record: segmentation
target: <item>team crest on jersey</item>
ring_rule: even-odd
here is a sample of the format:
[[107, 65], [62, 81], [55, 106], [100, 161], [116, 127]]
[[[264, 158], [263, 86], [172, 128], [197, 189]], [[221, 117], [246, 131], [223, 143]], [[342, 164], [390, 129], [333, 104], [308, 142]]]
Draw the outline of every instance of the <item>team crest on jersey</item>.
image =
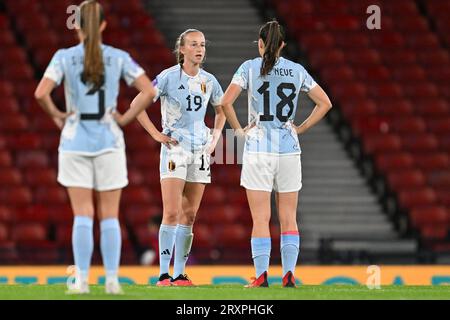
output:
[[203, 94], [206, 94], [206, 84], [207, 83], [203, 82], [201, 84], [201, 90]]
[[168, 164], [168, 169], [171, 173], [172, 172], [174, 171], [176, 167], [176, 163], [172, 160], [170, 160]]

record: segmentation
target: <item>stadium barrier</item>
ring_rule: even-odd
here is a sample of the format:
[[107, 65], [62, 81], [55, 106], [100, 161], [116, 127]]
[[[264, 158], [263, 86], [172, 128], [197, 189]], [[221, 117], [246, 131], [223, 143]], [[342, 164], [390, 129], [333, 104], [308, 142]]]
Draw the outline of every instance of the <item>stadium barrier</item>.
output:
[[[300, 284], [309, 285], [339, 285], [346, 284], [366, 285], [373, 273], [368, 266], [302, 266], [297, 268], [296, 275]], [[380, 285], [441, 285], [450, 284], [450, 266], [380, 266], [378, 277]], [[67, 272], [68, 268], [64, 266], [9, 266], [0, 268], [0, 284], [65, 284], [70, 276]], [[187, 271], [191, 279], [198, 285], [211, 284], [217, 285], [224, 284], [247, 284], [250, 277], [254, 275], [254, 270], [252, 266], [188, 266]], [[159, 271], [158, 267], [124, 266], [120, 268], [120, 281], [125, 284], [155, 284]], [[104, 269], [100, 266], [93, 266], [90, 273], [90, 283], [95, 284], [104, 284]], [[281, 266], [272, 266], [269, 271], [269, 284], [281, 284]]]

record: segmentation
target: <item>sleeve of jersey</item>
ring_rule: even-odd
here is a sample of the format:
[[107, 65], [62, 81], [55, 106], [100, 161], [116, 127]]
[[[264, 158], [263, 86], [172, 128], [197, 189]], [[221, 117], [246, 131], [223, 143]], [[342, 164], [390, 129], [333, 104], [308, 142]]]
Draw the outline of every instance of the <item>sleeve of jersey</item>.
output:
[[59, 86], [64, 76], [64, 74], [62, 64], [62, 51], [58, 50], [54, 55], [51, 60], [45, 72], [43, 77], [47, 78], [54, 81]]
[[122, 78], [124, 79], [128, 86], [131, 86], [136, 79], [140, 76], [145, 73], [144, 69], [139, 66], [131, 57], [128, 53], [126, 55], [124, 59], [122, 73]]
[[303, 78], [304, 78], [303, 82], [301, 86], [300, 90], [304, 92], [309, 92], [312, 88], [316, 86], [317, 84], [315, 81], [307, 71], [302, 67]]
[[156, 76], [152, 83], [155, 89], [156, 93], [156, 94], [153, 101], [156, 102], [160, 97], [165, 95], [166, 94], [166, 90], [167, 76], [161, 76], [161, 74], [157, 75], [159, 76]]
[[213, 83], [213, 88], [212, 93], [210, 99], [210, 103], [215, 107], [219, 106], [221, 103], [222, 98], [224, 94], [221, 86], [217, 80], [218, 79], [214, 78]]
[[232, 79], [231, 83], [239, 86], [243, 89], [247, 89], [248, 85], [249, 61], [246, 61], [241, 65], [235, 73]]

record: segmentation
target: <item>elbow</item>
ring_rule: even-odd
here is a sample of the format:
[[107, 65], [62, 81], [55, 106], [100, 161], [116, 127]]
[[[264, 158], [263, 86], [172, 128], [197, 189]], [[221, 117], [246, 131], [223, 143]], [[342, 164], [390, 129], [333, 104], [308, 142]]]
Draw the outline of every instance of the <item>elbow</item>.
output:
[[39, 102], [43, 101], [45, 98], [46, 94], [40, 90], [37, 89], [34, 93], [34, 98]]

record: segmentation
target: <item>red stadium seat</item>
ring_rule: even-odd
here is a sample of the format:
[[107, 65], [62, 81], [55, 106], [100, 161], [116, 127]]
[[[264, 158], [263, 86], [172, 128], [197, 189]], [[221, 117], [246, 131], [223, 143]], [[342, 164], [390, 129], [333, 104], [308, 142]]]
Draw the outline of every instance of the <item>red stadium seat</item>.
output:
[[374, 84], [370, 85], [370, 87], [369, 94], [374, 98], [383, 98], [385, 99], [390, 98], [388, 99], [402, 98], [403, 94], [402, 89], [399, 85], [395, 83], [384, 82], [381, 84]]
[[449, 104], [443, 99], [437, 99], [415, 100], [414, 108], [416, 113], [422, 116], [429, 117], [443, 117], [447, 116], [450, 117], [450, 111]]
[[13, 150], [23, 150], [38, 149], [41, 145], [42, 142], [40, 136], [34, 133], [23, 133], [12, 136], [8, 136], [8, 147], [12, 149]]
[[430, 188], [425, 187], [420, 189], [414, 190], [407, 190], [399, 192], [399, 200], [400, 206], [406, 209], [411, 209], [415, 207], [422, 207], [431, 206], [437, 204], [438, 199], [436, 194], [434, 190]]
[[19, 110], [19, 106], [17, 100], [12, 96], [0, 96], [0, 104], [2, 108], [2, 111], [8, 114], [15, 113], [17, 113]]
[[211, 185], [206, 188], [203, 196], [202, 203], [208, 205], [218, 205], [222, 204], [225, 200], [225, 191], [222, 187], [215, 185]]
[[348, 119], [363, 117], [368, 117], [377, 114], [377, 105], [374, 100], [362, 98], [364, 99], [358, 99], [346, 101], [344, 100], [342, 106], [341, 104], [341, 109], [345, 117]]
[[390, 122], [390, 127], [394, 132], [407, 134], [420, 133], [424, 133], [426, 130], [426, 124], [424, 120], [422, 118], [418, 117], [408, 117], [400, 118], [401, 117], [393, 119]]
[[55, 204], [63, 204], [68, 202], [68, 198], [67, 193], [64, 188], [57, 186], [59, 187], [40, 187], [35, 190], [35, 193], [36, 203], [52, 205]]
[[32, 202], [32, 194], [28, 188], [24, 187], [9, 187], [9, 188], [2, 190], [0, 190], [0, 203], [8, 205], [26, 205]]
[[56, 169], [51, 169], [43, 168], [36, 170], [33, 168], [29, 169], [25, 172], [25, 181], [27, 185], [34, 187], [40, 187], [38, 186], [48, 187], [52, 186], [52, 187], [57, 185], [57, 174], [55, 170]]
[[450, 169], [450, 159], [448, 155], [443, 153], [433, 153], [431, 154], [419, 154], [415, 155], [414, 159], [416, 166], [421, 169], [426, 171], [435, 170], [441, 170]]
[[124, 190], [123, 195], [123, 203], [130, 204], [149, 204], [151, 203], [153, 198], [151, 193], [150, 193], [148, 189], [142, 187], [136, 186], [132, 187], [129, 187]]
[[143, 205], [131, 204], [124, 209], [124, 216], [127, 223], [132, 226], [146, 225], [147, 226], [150, 222], [151, 218], [160, 216], [162, 217], [163, 210], [161, 207], [153, 205]]
[[403, 148], [408, 151], [413, 152], [427, 152], [427, 151], [431, 152], [437, 150], [439, 144], [438, 141], [434, 135], [425, 133], [423, 134], [418, 134], [404, 135], [401, 139]]
[[311, 65], [315, 68], [323, 67], [327, 67], [329, 65], [340, 65], [344, 63], [346, 57], [341, 50], [334, 49], [334, 50], [327, 51], [325, 52], [321, 52], [310, 57], [310, 61]]
[[381, 51], [381, 56], [385, 65], [393, 67], [393, 69], [395, 69], [399, 66], [404, 65], [411, 65], [416, 63], [416, 55], [414, 51], [408, 50], [403, 50], [401, 49], [394, 51], [388, 49], [385, 51]]
[[2, 131], [5, 133], [12, 133], [24, 131], [29, 128], [28, 122], [26, 118], [27, 117], [25, 117], [21, 115], [4, 115], [0, 120], [0, 132]]
[[20, 168], [44, 168], [48, 166], [49, 162], [46, 152], [42, 151], [21, 151], [16, 153], [16, 165]]
[[216, 246], [217, 239], [216, 235], [208, 224], [195, 223], [194, 227], [193, 232], [194, 233], [193, 248], [212, 248]]
[[13, 237], [15, 241], [22, 242], [41, 241], [47, 239], [47, 231], [45, 227], [41, 224], [37, 223], [21, 223], [14, 227], [13, 232]]
[[48, 209], [47, 209], [45, 204], [41, 205], [33, 205], [20, 208], [15, 211], [15, 221], [18, 223], [38, 223], [45, 226], [50, 222], [50, 214]]
[[218, 235], [218, 245], [225, 247], [233, 246], [235, 248], [248, 247], [250, 239], [250, 229], [245, 227], [240, 224], [234, 224], [230, 225], [225, 225], [221, 228], [221, 232]]
[[397, 191], [404, 189], [412, 189], [422, 187], [426, 185], [426, 179], [424, 174], [420, 171], [416, 169], [405, 169], [400, 171], [392, 172], [388, 173], [387, 178], [389, 186], [394, 190]]
[[0, 171], [4, 168], [10, 167], [12, 164], [12, 158], [10, 154], [7, 150], [0, 150]]
[[411, 82], [425, 81], [426, 79], [426, 74], [423, 68], [422, 68], [418, 66], [410, 66], [400, 67], [400, 66], [392, 70], [392, 74], [394, 79], [400, 83]]
[[331, 91], [336, 98], [338, 99], [342, 99], [345, 97], [351, 97], [355, 99], [358, 98], [366, 98], [367, 91], [366, 86], [358, 82], [349, 82], [347, 83], [335, 83], [331, 85]]
[[15, 169], [7, 168], [9, 169], [0, 169], [0, 185], [7, 186], [20, 186], [22, 182], [22, 177], [19, 171]]
[[407, 100], [399, 98], [401, 99], [386, 99], [378, 100], [377, 107], [377, 113], [381, 115], [388, 116], [396, 116], [400, 114], [406, 116], [413, 113], [413, 107], [411, 103]]
[[446, 225], [449, 221], [450, 215], [446, 208], [441, 206], [431, 206], [433, 207], [417, 208], [412, 208], [410, 215], [413, 227], [421, 227], [425, 225]]
[[375, 154], [379, 152], [388, 152], [399, 151], [401, 148], [401, 141], [400, 137], [394, 134], [374, 134], [376, 135], [371, 135], [364, 138], [363, 144], [364, 146], [364, 150], [369, 154]]
[[420, 234], [421, 238], [427, 241], [428, 240], [436, 241], [437, 240], [443, 240], [447, 237], [448, 233], [448, 228], [447, 226], [437, 225], [426, 225], [420, 228]]
[[8, 224], [9, 223], [13, 220], [13, 217], [15, 213], [11, 207], [2, 205], [1, 207], [0, 205], [0, 223]]
[[8, 229], [6, 225], [0, 222], [0, 243], [2, 243], [6, 242], [9, 238], [9, 233]]
[[414, 159], [412, 155], [408, 153], [400, 152], [401, 153], [385, 154], [380, 154], [376, 155], [375, 161], [377, 169], [384, 173], [398, 170], [411, 169], [414, 164]]
[[[13, 87], [10, 82], [6, 81], [0, 80], [0, 95], [3, 99], [5, 96], [6, 98], [10, 98], [12, 97], [14, 92]], [[3, 104], [2, 105], [3, 107]]]

